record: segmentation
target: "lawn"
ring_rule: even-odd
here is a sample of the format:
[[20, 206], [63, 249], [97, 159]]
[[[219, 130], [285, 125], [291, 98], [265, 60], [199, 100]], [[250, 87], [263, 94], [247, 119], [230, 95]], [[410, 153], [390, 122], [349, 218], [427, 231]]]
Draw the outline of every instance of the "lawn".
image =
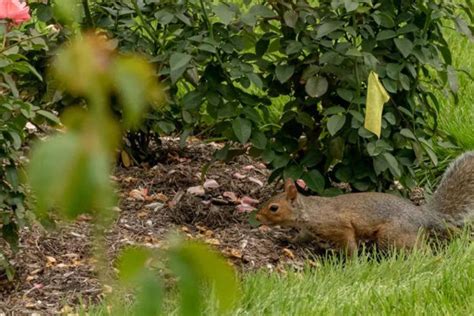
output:
[[[474, 245], [465, 237], [454, 241], [445, 249], [436, 254], [417, 252], [408, 255], [398, 254], [377, 261], [364, 256], [345, 262], [334, 257], [326, 260], [318, 260], [316, 265], [299, 272], [290, 270], [284, 273], [262, 271], [242, 275], [242, 285], [243, 295], [230, 315], [473, 315], [474, 307]], [[168, 300], [166, 315], [179, 314], [176, 296], [172, 295]], [[207, 299], [205, 315], [219, 315], [215, 308], [215, 302]], [[103, 305], [88, 311], [90, 315], [107, 315], [107, 308]]]
[[463, 37], [458, 33], [450, 30], [447, 34], [447, 38], [452, 48], [453, 52], [454, 65], [457, 69], [461, 69], [470, 74], [471, 78], [463, 72], [459, 76], [459, 103], [455, 104], [452, 100], [445, 98], [440, 92], [438, 95], [442, 101], [442, 105], [440, 113], [440, 127], [455, 138], [464, 149], [469, 150], [474, 149], [474, 81], [471, 79], [474, 74], [474, 61], [472, 57], [474, 53], [474, 43]]

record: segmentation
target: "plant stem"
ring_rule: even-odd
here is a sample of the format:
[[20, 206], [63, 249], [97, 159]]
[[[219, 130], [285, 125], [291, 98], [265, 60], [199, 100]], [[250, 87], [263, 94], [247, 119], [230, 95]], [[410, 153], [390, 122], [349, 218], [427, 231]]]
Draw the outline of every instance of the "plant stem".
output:
[[138, 5], [137, 0], [131, 0], [132, 4], [135, 11], [142, 24], [142, 26], [146, 32], [151, 38], [154, 42], [158, 43], [158, 39], [155, 33], [152, 28], [148, 25]]
[[94, 21], [93, 21], [89, 5], [88, 0], [82, 0], [82, 4], [83, 6], [86, 23], [86, 26], [89, 28], [94, 28], [95, 26]]
[[2, 53], [24, 42], [34, 39], [39, 38], [44, 36], [44, 34], [40, 34], [42, 35], [38, 35], [27, 38], [20, 40], [9, 46], [6, 46], [7, 42], [6, 41], [6, 35], [3, 40], [3, 44], [0, 50], [0, 53]]

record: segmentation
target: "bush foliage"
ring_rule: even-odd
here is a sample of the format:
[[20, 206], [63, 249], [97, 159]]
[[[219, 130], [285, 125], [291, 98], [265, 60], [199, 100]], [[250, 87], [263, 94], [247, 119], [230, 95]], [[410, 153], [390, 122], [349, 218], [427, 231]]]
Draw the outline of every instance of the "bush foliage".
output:
[[[409, 188], [415, 184], [413, 165], [427, 155], [436, 166], [437, 158], [433, 149], [437, 134], [436, 125], [439, 102], [432, 92], [435, 88], [454, 95], [459, 87], [449, 47], [443, 36], [443, 26], [449, 19], [465, 35], [472, 37], [471, 26], [459, 15], [463, 9], [472, 22], [471, 1], [458, 5], [448, 1], [362, 0], [280, 1], [229, 3], [212, 3], [208, 1], [96, 1], [90, 15], [94, 25], [104, 30], [115, 39], [123, 52], [136, 51], [145, 54], [156, 67], [157, 74], [169, 84], [170, 111], [163, 113], [151, 113], [140, 132], [149, 135], [168, 134], [178, 130], [183, 137], [205, 131], [232, 141], [217, 157], [228, 158], [237, 152], [231, 149], [237, 144], [251, 143], [250, 153], [262, 157], [275, 169], [271, 179], [280, 176], [305, 179], [312, 190], [322, 194], [334, 194], [329, 182], [349, 182], [356, 191], [387, 189], [396, 179]], [[385, 105], [380, 139], [363, 127], [364, 119], [367, 78], [370, 71], [376, 71], [392, 99]], [[288, 100], [277, 120], [273, 114], [272, 100], [283, 97]]]
[[[0, 128], [0, 237], [8, 242], [15, 250], [18, 242], [18, 236], [17, 232], [20, 226], [24, 225], [27, 217], [26, 188], [22, 183], [24, 162], [24, 148], [30, 136], [26, 127], [29, 122], [31, 127], [59, 123], [58, 118], [47, 108], [51, 105], [42, 99], [46, 92], [46, 85], [44, 81], [43, 71], [48, 51], [47, 39], [54, 40], [56, 33], [42, 25], [26, 24], [20, 28], [15, 27], [5, 20], [0, 20]], [[0, 266], [6, 263], [0, 252]]]

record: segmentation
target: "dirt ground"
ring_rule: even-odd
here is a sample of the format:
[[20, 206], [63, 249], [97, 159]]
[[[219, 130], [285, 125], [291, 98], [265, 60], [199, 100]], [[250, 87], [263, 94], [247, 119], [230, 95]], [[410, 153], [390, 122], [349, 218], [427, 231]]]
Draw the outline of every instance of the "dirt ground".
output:
[[[145, 245], [149, 247], [161, 247], [170, 231], [178, 231], [188, 238], [200, 240], [216, 248], [240, 271], [259, 269], [279, 270], [285, 265], [301, 268], [308, 254], [320, 252], [318, 245], [310, 244], [294, 247], [285, 240], [294, 232], [252, 226], [249, 222], [249, 205], [258, 205], [280, 188], [265, 183], [270, 171], [261, 163], [242, 156], [227, 164], [214, 163], [207, 173], [204, 191], [201, 186], [201, 168], [211, 160], [212, 153], [222, 145], [213, 143], [205, 144], [198, 141], [189, 142], [187, 149], [180, 150], [177, 141], [168, 139], [163, 144], [163, 159], [154, 167], [143, 167], [118, 168], [111, 178], [117, 183], [120, 200], [119, 207], [113, 211], [117, 213], [117, 218], [107, 232], [107, 246], [111, 263], [120, 249], [127, 245]], [[0, 274], [0, 312], [8, 314], [30, 314], [34, 312], [45, 314], [66, 313], [81, 304], [97, 303], [108, 289], [99, 282], [94, 266], [92, 237], [89, 218], [83, 216], [73, 223], [59, 223], [55, 230], [47, 231], [36, 225], [21, 232], [21, 249], [11, 260], [18, 271], [14, 282], [7, 282], [5, 276]]]

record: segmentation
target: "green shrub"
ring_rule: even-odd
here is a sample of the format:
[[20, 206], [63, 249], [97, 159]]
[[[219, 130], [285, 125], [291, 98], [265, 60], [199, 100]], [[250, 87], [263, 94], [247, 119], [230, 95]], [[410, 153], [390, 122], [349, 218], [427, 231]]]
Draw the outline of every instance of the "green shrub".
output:
[[[33, 65], [44, 62], [48, 49], [45, 39], [54, 37], [55, 33], [50, 29], [29, 23], [16, 28], [6, 20], [0, 20], [0, 70], [1, 74], [0, 79], [0, 238], [7, 241], [15, 251], [18, 241], [18, 228], [25, 224], [28, 215], [26, 199], [26, 188], [22, 183], [24, 159], [24, 147], [30, 135], [26, 127], [29, 122], [32, 128], [46, 124], [55, 124], [60, 122], [52, 112], [47, 110], [47, 105], [41, 100], [45, 92], [45, 85], [42, 72]], [[0, 266], [6, 266], [7, 261], [0, 252]], [[8, 269], [9, 277], [11, 277], [12, 270]]]
[[[252, 4], [241, 6], [226, 3], [214, 4], [204, 1], [175, 2], [171, 1], [116, 1], [98, 1], [92, 10], [96, 26], [105, 29], [116, 39], [121, 50], [125, 52], [133, 50], [145, 54], [156, 66], [157, 74], [169, 84], [170, 110], [167, 114], [152, 113], [142, 132], [161, 134], [180, 130], [184, 138], [203, 129], [237, 143], [252, 143], [250, 153], [262, 157], [275, 169], [272, 178], [280, 176], [305, 179], [311, 189], [321, 194], [334, 194], [329, 182], [349, 182], [356, 191], [387, 189], [396, 179], [409, 188], [415, 184], [413, 165], [428, 156], [433, 164], [438, 164], [433, 147], [439, 134], [436, 127], [439, 103], [431, 89], [445, 90], [455, 94], [458, 85], [450, 51], [442, 33], [443, 21], [453, 19], [460, 32], [472, 37], [470, 26], [457, 13], [460, 8], [470, 13], [471, 3], [457, 5], [447, 1], [369, 1], [365, 0], [335, 1], [270, 1], [266, 4]], [[392, 98], [384, 108], [381, 139], [363, 127], [367, 79], [369, 71], [375, 71]], [[282, 97], [287, 101], [277, 122], [272, 112], [272, 99]], [[219, 156], [224, 157], [230, 152], [227, 146]]]

